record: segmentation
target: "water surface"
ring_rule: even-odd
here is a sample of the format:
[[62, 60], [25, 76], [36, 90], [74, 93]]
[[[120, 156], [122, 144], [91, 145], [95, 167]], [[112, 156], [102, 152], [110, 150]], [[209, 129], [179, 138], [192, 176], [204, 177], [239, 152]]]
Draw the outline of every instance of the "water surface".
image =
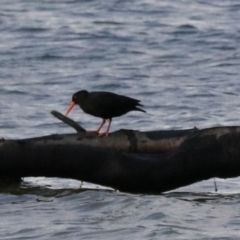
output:
[[[43, 0], [30, 2], [23, 0], [6, 1], [1, 0], [0, 19], [0, 137], [18, 139], [58, 133], [75, 132], [49, 114], [52, 109], [65, 113], [74, 92], [81, 89], [110, 91], [130, 96], [142, 100], [147, 113], [130, 113], [113, 121], [111, 132], [121, 128], [136, 129], [144, 131], [162, 129], [187, 129], [195, 126], [201, 129], [206, 127], [239, 125], [240, 59], [240, 1], [165, 1], [147, 0], [118, 1], [90, 0], [70, 1], [66, 0], [56, 1]], [[68, 179], [26, 178], [22, 186], [13, 186], [1, 187], [0, 202], [0, 239], [178, 239], [238, 239], [240, 235], [239, 227], [239, 178], [224, 180], [217, 179], [218, 192], [214, 192], [214, 184], [212, 179], [157, 196], [127, 194], [86, 183], [80, 188], [80, 182]], [[70, 113], [72, 118], [79, 121], [86, 129], [94, 129], [101, 120], [85, 114], [77, 108]]]

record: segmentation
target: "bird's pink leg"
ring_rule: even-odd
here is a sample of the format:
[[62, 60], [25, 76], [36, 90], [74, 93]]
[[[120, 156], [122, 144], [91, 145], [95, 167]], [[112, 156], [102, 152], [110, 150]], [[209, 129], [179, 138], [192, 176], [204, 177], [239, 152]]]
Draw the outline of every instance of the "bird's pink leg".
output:
[[107, 120], [103, 119], [101, 124], [100, 125], [97, 130], [89, 130], [86, 132], [91, 133], [99, 133], [99, 132], [105, 123], [106, 121]]
[[109, 123], [106, 131], [102, 133], [101, 133], [97, 136], [101, 137], [99, 136], [105, 136], [103, 135], [108, 136], [110, 127], [112, 120], [113, 119], [109, 119]]
[[105, 123], [107, 121], [104, 119], [103, 118], [102, 122], [99, 127], [96, 131], [97, 131], [98, 134], [99, 132]]

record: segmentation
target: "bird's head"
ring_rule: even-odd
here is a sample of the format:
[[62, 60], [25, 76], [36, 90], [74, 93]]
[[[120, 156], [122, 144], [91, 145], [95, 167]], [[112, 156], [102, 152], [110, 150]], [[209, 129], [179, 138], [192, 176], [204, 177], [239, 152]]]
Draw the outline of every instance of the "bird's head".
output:
[[66, 114], [67, 116], [69, 112], [73, 109], [76, 104], [80, 104], [80, 102], [81, 102], [87, 97], [88, 93], [86, 90], [82, 90], [80, 91], [79, 91], [73, 94], [72, 97], [72, 101], [67, 110]]

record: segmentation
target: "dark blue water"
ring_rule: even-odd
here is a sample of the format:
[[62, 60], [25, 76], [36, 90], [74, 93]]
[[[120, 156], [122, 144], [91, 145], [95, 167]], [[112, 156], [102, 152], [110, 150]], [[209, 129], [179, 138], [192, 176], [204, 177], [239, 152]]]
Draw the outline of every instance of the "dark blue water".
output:
[[[74, 131], [53, 117], [50, 113], [52, 109], [65, 113], [74, 92], [81, 89], [110, 91], [140, 99], [145, 106], [147, 114], [133, 112], [113, 121], [111, 131], [125, 128], [142, 130], [199, 128], [236, 125], [240, 125], [240, 2], [236, 0], [193, 1], [187, 0], [179, 1], [135, 0], [127, 1], [85, 0], [37, 1], [15, 0], [11, 1], [0, 0], [0, 137], [8, 138], [24, 138], [59, 133], [69, 133]], [[125, 194], [85, 182], [80, 189], [80, 182], [68, 179], [26, 178], [21, 187], [12, 186], [1, 188], [0, 199], [0, 239], [236, 239], [240, 238], [239, 178], [224, 180], [216, 179], [219, 191], [215, 194], [213, 180], [205, 181], [158, 196]], [[81, 123], [87, 129], [94, 129], [101, 120], [85, 114], [79, 109], [74, 109], [70, 116]]]

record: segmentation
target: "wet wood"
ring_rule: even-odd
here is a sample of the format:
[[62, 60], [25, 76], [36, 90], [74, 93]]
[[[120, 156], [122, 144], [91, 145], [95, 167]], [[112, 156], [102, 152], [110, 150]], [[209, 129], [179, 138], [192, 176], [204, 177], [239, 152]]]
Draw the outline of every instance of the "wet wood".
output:
[[55, 117], [60, 120], [62, 121], [71, 127], [75, 129], [78, 133], [85, 132], [87, 131], [83, 128], [77, 123], [71, 119], [63, 115], [57, 111], [53, 110], [50, 113]]
[[98, 137], [96, 133], [87, 133], [85, 129], [81, 127], [78, 123], [56, 111], [51, 111], [52, 114], [60, 120], [72, 127], [76, 130], [78, 134], [55, 135], [33, 139], [36, 143], [42, 144], [51, 143], [54, 141], [58, 140], [58, 144], [74, 144], [85, 145], [95, 147], [107, 148], [120, 151], [140, 153], [156, 153], [168, 151], [172, 150], [176, 148], [191, 134], [199, 130], [196, 128], [185, 130], [159, 131], [153, 131], [143, 132], [131, 130], [127, 130], [123, 129], [116, 132], [110, 133], [108, 137]]
[[[240, 175], [240, 127], [220, 127], [200, 130], [195, 129], [176, 131], [165, 131], [143, 132], [127, 130], [123, 130], [113, 133], [108, 137], [100, 138], [95, 135], [85, 133], [61, 135], [53, 135], [37, 138], [18, 140], [1, 140], [0, 145], [0, 178], [15, 178], [33, 176], [38, 176], [70, 178], [94, 183], [114, 188], [124, 192], [155, 194], [171, 190], [197, 182], [215, 177], [224, 178], [236, 177]], [[159, 142], [154, 146], [148, 142], [155, 142]], [[115, 142], [110, 144], [106, 142]], [[156, 146], [162, 144], [162, 147]]]

